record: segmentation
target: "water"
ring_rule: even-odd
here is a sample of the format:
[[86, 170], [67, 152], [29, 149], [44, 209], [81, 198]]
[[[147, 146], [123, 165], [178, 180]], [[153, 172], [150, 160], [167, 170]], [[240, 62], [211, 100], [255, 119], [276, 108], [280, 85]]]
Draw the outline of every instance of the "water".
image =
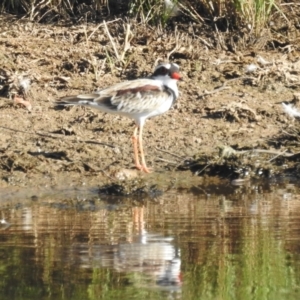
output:
[[294, 184], [267, 184], [262, 186], [254, 185], [246, 187], [218, 186], [195, 187], [191, 192], [171, 191], [154, 199], [103, 199], [95, 194], [84, 198], [80, 193], [74, 198], [69, 198], [65, 195], [51, 195], [46, 199], [35, 199], [2, 204], [1, 210], [0, 253], [0, 299], [188, 299], [300, 299], [300, 189]]

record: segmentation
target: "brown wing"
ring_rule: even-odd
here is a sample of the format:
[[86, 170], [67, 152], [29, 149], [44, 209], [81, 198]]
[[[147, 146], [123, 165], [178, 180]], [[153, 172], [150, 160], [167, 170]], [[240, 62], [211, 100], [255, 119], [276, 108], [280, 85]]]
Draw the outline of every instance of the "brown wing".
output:
[[147, 113], [157, 109], [162, 103], [162, 102], [168, 100], [172, 96], [172, 92], [161, 84], [161, 83], [151, 79], [138, 79], [138, 80], [123, 82], [103, 90], [90, 94], [86, 94], [61, 98], [58, 104], [69, 105], [78, 104], [93, 107], [105, 111], [115, 113]]
[[161, 86], [160, 87], [153, 85], [144, 85], [136, 88], [131, 87], [127, 89], [119, 90], [110, 98], [105, 97], [102, 96], [95, 100], [99, 107], [103, 107], [108, 108], [113, 111], [117, 112], [126, 113], [148, 113], [157, 110], [161, 106], [163, 102], [167, 101], [172, 95], [165, 87]]

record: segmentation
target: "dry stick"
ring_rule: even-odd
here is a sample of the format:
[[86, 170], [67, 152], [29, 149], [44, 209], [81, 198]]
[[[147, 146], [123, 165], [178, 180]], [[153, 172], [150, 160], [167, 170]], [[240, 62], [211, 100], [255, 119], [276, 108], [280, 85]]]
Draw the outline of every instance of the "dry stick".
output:
[[270, 162], [273, 160], [274, 160], [281, 155], [283, 155], [287, 150], [287, 149], [281, 153], [279, 153], [274, 157], [267, 161]]
[[179, 35], [177, 33], [177, 25], [175, 28], [175, 46], [167, 55], [167, 60], [169, 60], [170, 56], [176, 51], [178, 50], [179, 46], [179, 40], [178, 42], [179, 38], [178, 40]]
[[[41, 23], [39, 22], [48, 14], [53, 11], [55, 12], [54, 9], [56, 8], [50, 8], [49, 10], [45, 10], [45, 12], [39, 19], [38, 21], [37, 19], [37, 23]], [[54, 17], [52, 17], [51, 20], [52, 21]], [[41, 9], [38, 10], [41, 11]]]
[[[90, 39], [100, 27], [104, 25], [104, 23], [100, 23], [92, 32], [89, 36], [88, 35], [87, 41], [90, 40]], [[117, 19], [112, 21], [109, 21], [105, 24], [108, 24], [121, 20], [120, 18]]]
[[259, 153], [272, 154], [276, 155], [276, 157], [280, 156], [287, 157], [291, 157], [296, 155], [300, 153], [300, 152], [296, 153], [286, 153], [287, 150], [285, 150], [282, 152], [275, 151], [271, 150], [259, 149], [251, 149], [253, 150], [249, 150], [237, 151], [235, 149], [235, 154], [239, 155], [241, 154], [245, 154], [250, 153], [248, 154], [255, 153]]
[[86, 43], [88, 47], [88, 41], [87, 32], [87, 28], [85, 27], [87, 27], [85, 23], [84, 28], [84, 34], [86, 39]]
[[252, 77], [248, 77], [242, 76], [244, 77], [239, 77], [231, 79], [223, 83], [220, 87], [215, 89], [212, 91], [206, 91], [205, 89], [204, 93], [200, 94], [198, 94], [199, 98], [201, 98], [207, 95], [209, 95], [220, 92], [221, 91], [226, 89], [230, 89], [230, 88], [227, 84], [234, 81], [242, 79], [253, 79]]
[[200, 174], [207, 168], [211, 165], [213, 164], [207, 164], [205, 167], [200, 170], [195, 172], [195, 175], [199, 176], [198, 175]]
[[160, 160], [166, 162], [171, 163], [175, 165], [173, 169], [171, 170], [173, 171], [179, 167], [181, 165], [182, 165], [187, 158], [188, 157], [183, 157], [168, 151], [160, 149], [156, 147], [155, 149], [164, 153], [166, 153], [175, 157], [181, 160], [180, 161], [180, 162], [176, 164], [176, 162], [169, 161], [161, 158], [157, 158]]
[[163, 62], [165, 60], [161, 57], [158, 57], [155, 61], [152, 67], [153, 69], [157, 66], [159, 62]]
[[173, 172], [175, 170], [185, 162], [186, 158], [183, 159], [177, 164], [175, 166], [172, 170]]
[[124, 57], [126, 53], [130, 48], [130, 43], [129, 36], [131, 33], [130, 28], [130, 24], [127, 24], [126, 34], [125, 39], [124, 46], [124, 50], [121, 56], [121, 61], [125, 60], [124, 59]]
[[97, 71], [96, 78], [97, 81], [99, 77], [100, 76], [102, 71], [103, 71], [106, 63], [107, 58], [105, 58], [102, 63], [102, 65], [99, 71]]
[[171, 155], [177, 158], [182, 159], [183, 159], [183, 157], [168, 151], [161, 149], [157, 147], [155, 147], [155, 149], [164, 153], [170, 154]]
[[221, 91], [226, 89], [230, 89], [231, 88], [227, 86], [226, 87], [224, 83], [221, 87], [217, 88], [212, 91], [206, 91], [205, 89], [204, 93], [197, 95], [201, 98], [207, 95], [209, 95], [220, 92]]
[[107, 35], [110, 40], [110, 42], [111, 42], [116, 56], [119, 61], [120, 59], [120, 57], [115, 45], [115, 44], [112, 37], [109, 32], [108, 28], [105, 21], [103, 21], [103, 25], [104, 24]]
[[[72, 139], [65, 135], [64, 134], [64, 139], [70, 142], [78, 142], [90, 144], [96, 144], [110, 147], [111, 148], [115, 148], [116, 146], [104, 142], [100, 142], [93, 140], [84, 140]], [[34, 133], [40, 136], [56, 139], [60, 139], [62, 137], [56, 136], [53, 134], [45, 133], [38, 131], [37, 131]], [[29, 132], [27, 132], [25, 133], [31, 134], [33, 134]]]
[[[283, 133], [287, 135], [292, 137], [297, 138], [298, 136], [297, 132], [294, 133], [296, 134], [292, 134], [284, 130], [282, 130], [282, 134]], [[299, 142], [296, 143], [299, 144]]]
[[[45, 137], [56, 139], [60, 139], [61, 137], [54, 135], [56, 134], [44, 133], [40, 131], [30, 132], [12, 128], [7, 127], [3, 126], [0, 126], [0, 128], [11, 131], [16, 132], [25, 133], [25, 134], [42, 136]], [[94, 140], [78, 140], [72, 139], [67, 136], [64, 136], [64, 139], [71, 142], [80, 142], [84, 143], [97, 144], [110, 147], [110, 148], [114, 148], [117, 146], [103, 142], [98, 142]]]
[[299, 4], [297, 3], [289, 2], [291, 3], [281, 3], [280, 6], [288, 6], [286, 5], [291, 6], [298, 6], [296, 5], [300, 6], [300, 2]]
[[170, 163], [174, 165], [176, 165], [178, 164], [174, 161], [167, 160], [159, 157], [155, 159], [158, 159], [156, 160], [162, 161], [168, 163]]
[[178, 50], [178, 45], [176, 40], [176, 44], [173, 50], [170, 51], [167, 55], [167, 60], [169, 60], [170, 56], [176, 51]]
[[49, 2], [45, 3], [47, 0], [42, 0], [40, 3], [35, 6], [34, 5], [32, 1], [31, 5], [32, 3], [31, 11], [29, 17], [31, 21], [33, 21], [35, 16], [39, 13], [36, 13], [34, 17], [34, 13], [36, 9], [39, 11], [40, 11], [45, 7], [51, 3], [51, 0], [49, 0], [47, 1]]
[[203, 42], [207, 47], [212, 48], [213, 48], [213, 45], [209, 43], [204, 39], [198, 36], [197, 38]]
[[260, 149], [244, 150], [241, 151], [235, 150], [230, 147], [227, 148], [230, 148], [231, 153], [230, 156], [233, 155], [257, 154], [259, 153], [266, 154], [273, 154], [277, 156], [273, 158], [268, 161], [269, 162], [273, 160], [279, 156], [288, 157], [292, 157], [296, 155], [300, 154], [300, 152], [294, 153], [286, 153], [287, 149], [282, 152], [275, 151], [271, 150]]
[[189, 7], [187, 7], [181, 4], [182, 3], [177, 3], [177, 5], [190, 14], [195, 20], [199, 20], [203, 23], [204, 23], [204, 19], [199, 15], [192, 5], [189, 5]]
[[[86, 39], [86, 43], [87, 41], [87, 44], [90, 39], [94, 34], [103, 24], [101, 22], [92, 32], [87, 38], [87, 36], [85, 33]], [[86, 30], [85, 31], [86, 33]]]

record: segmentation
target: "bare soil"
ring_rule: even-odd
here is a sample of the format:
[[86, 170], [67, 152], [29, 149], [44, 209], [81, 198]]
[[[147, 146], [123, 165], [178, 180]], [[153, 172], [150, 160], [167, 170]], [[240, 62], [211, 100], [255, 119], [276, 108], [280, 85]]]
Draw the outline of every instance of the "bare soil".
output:
[[[246, 47], [238, 51], [227, 51], [213, 45], [208, 33], [198, 35], [188, 30], [165, 32], [133, 23], [129, 26], [120, 19], [108, 23], [73, 25], [43, 25], [16, 19], [10, 16], [0, 16], [0, 23], [0, 142], [0, 187], [22, 186], [31, 187], [43, 187], [69, 185], [104, 185], [125, 179], [142, 178], [144, 183], [149, 177], [154, 183], [178, 176], [184, 182], [195, 182], [194, 174], [201, 176], [207, 174], [232, 179], [286, 174], [287, 169], [296, 177], [300, 149], [298, 129], [300, 124], [284, 112], [281, 102], [286, 101], [298, 106], [300, 87], [300, 33], [293, 31], [293, 38], [281, 46], [269, 42], [269, 50]], [[180, 97], [172, 109], [165, 114], [148, 120], [145, 127], [144, 140], [148, 165], [153, 169], [152, 175], [143, 174], [134, 169], [131, 137], [134, 127], [132, 120], [81, 107], [55, 108], [55, 101], [62, 96], [89, 92], [121, 81], [149, 75], [159, 59], [173, 61], [180, 65], [184, 81], [179, 83]], [[24, 81], [26, 90], [27, 78], [32, 82], [24, 97]], [[19, 103], [23, 99], [29, 102]]]

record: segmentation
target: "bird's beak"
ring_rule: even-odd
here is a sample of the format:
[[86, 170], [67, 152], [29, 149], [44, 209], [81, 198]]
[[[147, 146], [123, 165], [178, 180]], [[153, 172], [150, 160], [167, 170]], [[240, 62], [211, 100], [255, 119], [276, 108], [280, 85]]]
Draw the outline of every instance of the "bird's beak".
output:
[[171, 75], [172, 79], [174, 79], [182, 81], [183, 80], [181, 75], [179, 73], [175, 72]]

